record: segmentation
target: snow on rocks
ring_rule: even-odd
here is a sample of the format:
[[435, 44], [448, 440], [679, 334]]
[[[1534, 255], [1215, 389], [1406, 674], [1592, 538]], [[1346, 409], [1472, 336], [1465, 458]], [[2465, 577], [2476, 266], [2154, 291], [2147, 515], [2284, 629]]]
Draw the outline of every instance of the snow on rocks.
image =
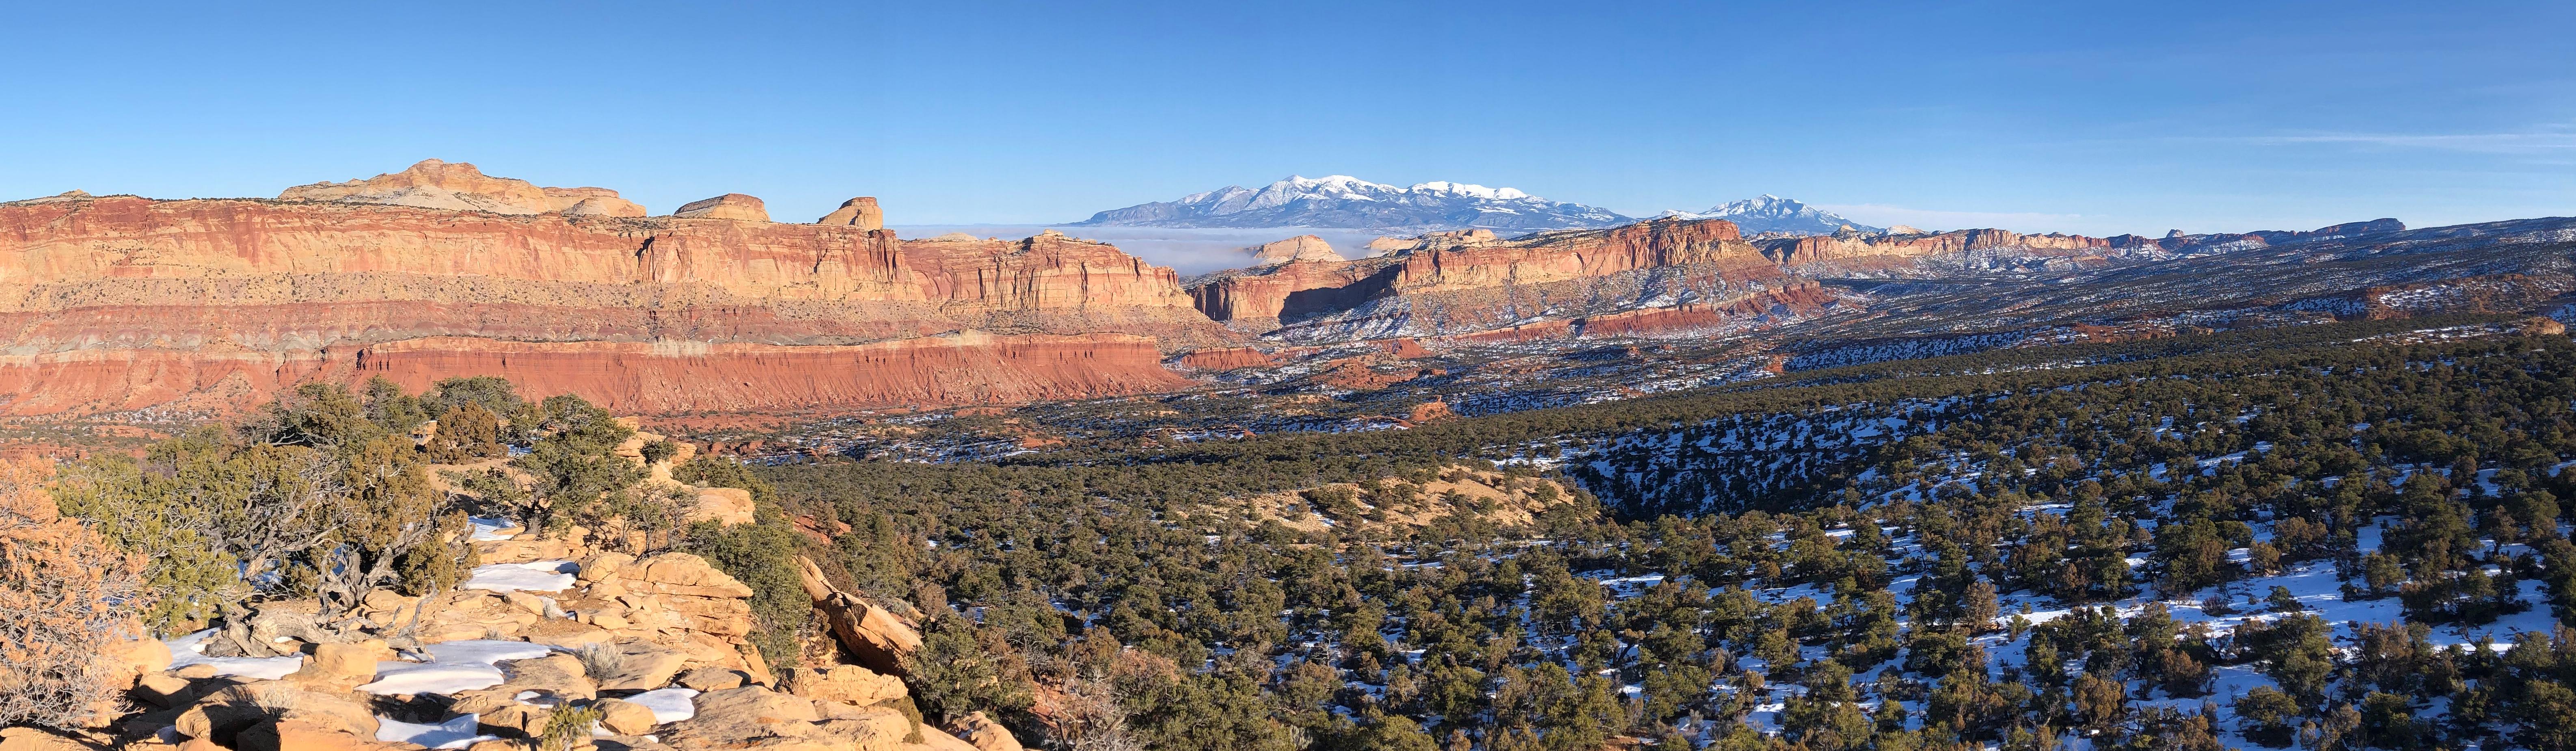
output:
[[554, 653], [551, 647], [524, 642], [493, 640], [466, 640], [433, 644], [426, 648], [430, 659], [418, 662], [388, 661], [377, 664], [376, 681], [360, 686], [360, 690], [382, 695], [445, 694], [488, 688], [503, 683], [506, 677], [496, 664], [501, 661], [539, 658]]
[[469, 541], [479, 542], [508, 540], [519, 530], [519, 526], [505, 519], [494, 517], [472, 517], [468, 520], [475, 530]]
[[499, 740], [498, 736], [480, 734], [479, 729], [479, 716], [472, 714], [464, 714], [441, 722], [425, 724], [403, 722], [379, 716], [379, 728], [374, 737], [380, 741], [410, 743], [433, 749], [462, 749], [485, 740]]
[[294, 655], [263, 658], [205, 656], [206, 641], [217, 632], [213, 629], [207, 629], [164, 642], [172, 656], [170, 669], [175, 670], [194, 665], [210, 665], [213, 669], [212, 676], [235, 677], [275, 680], [300, 670], [303, 658]]
[[701, 692], [683, 687], [669, 687], [645, 692], [627, 697], [625, 701], [641, 705], [651, 710], [657, 722], [664, 723], [676, 722], [690, 719], [695, 715], [696, 709], [693, 699]]
[[506, 593], [523, 591], [556, 592], [571, 588], [576, 580], [575, 573], [580, 569], [577, 563], [565, 560], [484, 565], [477, 567], [460, 589], [481, 590]]
[[452, 663], [432, 662], [422, 663], [389, 662], [380, 664], [376, 681], [358, 687], [367, 692], [383, 695], [445, 694], [490, 687], [502, 683], [505, 677], [497, 667], [482, 663]]

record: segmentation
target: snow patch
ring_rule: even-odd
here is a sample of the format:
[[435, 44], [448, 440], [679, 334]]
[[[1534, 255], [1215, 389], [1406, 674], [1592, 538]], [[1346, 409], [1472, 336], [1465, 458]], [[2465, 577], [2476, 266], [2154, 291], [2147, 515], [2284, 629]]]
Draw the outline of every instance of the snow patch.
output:
[[460, 588], [508, 593], [517, 591], [556, 592], [570, 588], [575, 582], [579, 564], [569, 561], [537, 561], [525, 563], [484, 565], [473, 569], [471, 576]]

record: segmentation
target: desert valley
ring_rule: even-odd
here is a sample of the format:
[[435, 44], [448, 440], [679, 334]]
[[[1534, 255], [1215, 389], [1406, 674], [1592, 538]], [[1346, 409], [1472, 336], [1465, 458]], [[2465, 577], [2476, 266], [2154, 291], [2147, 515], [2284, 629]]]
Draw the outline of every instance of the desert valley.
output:
[[1303, 2], [205, 3], [129, 0], [10, 7], [0, 139], [0, 751], [2576, 751], [2576, 130], [2576, 3], [2525, 0], [2221, 3]]

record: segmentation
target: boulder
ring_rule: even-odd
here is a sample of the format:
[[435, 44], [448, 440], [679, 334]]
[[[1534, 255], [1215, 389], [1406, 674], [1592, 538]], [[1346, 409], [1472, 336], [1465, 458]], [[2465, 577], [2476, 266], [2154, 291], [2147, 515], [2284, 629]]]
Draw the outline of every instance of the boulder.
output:
[[514, 696], [520, 691], [537, 691], [565, 701], [594, 699], [599, 688], [587, 675], [581, 659], [570, 654], [557, 653], [540, 658], [515, 660], [499, 663], [506, 681], [499, 689], [511, 691]]
[[677, 682], [684, 687], [703, 692], [715, 691], [736, 688], [744, 685], [749, 676], [742, 671], [711, 666], [695, 668], [677, 677]]
[[690, 719], [674, 723], [664, 738], [682, 749], [741, 745], [747, 741], [775, 735], [799, 736], [820, 718], [812, 701], [756, 686], [703, 693], [694, 697], [695, 715]]
[[742, 221], [766, 222], [771, 221], [760, 198], [738, 193], [729, 193], [720, 196], [691, 202], [680, 207], [672, 216], [682, 218], [722, 219]]
[[226, 742], [252, 727], [279, 717], [297, 717], [371, 738], [379, 725], [368, 704], [368, 698], [353, 691], [341, 691], [293, 681], [257, 681], [227, 686], [198, 698], [171, 723], [182, 736]]
[[500, 707], [480, 714], [478, 720], [482, 732], [507, 736], [533, 738], [542, 734], [551, 716], [551, 709], [526, 704], [513, 704]]
[[478, 590], [458, 590], [440, 596], [422, 618], [417, 638], [423, 643], [482, 638], [495, 634], [505, 636], [518, 634], [524, 628], [545, 620], [542, 616], [532, 613], [497, 594]]
[[864, 706], [907, 695], [901, 679], [872, 671], [859, 665], [839, 665], [826, 668], [800, 668], [789, 672], [791, 693], [812, 699]]
[[857, 197], [847, 200], [838, 208], [818, 220], [818, 224], [838, 226], [850, 226], [864, 230], [878, 230], [883, 228], [883, 216], [876, 199], [872, 197]]
[[864, 665], [878, 672], [896, 676], [904, 675], [902, 663], [920, 648], [922, 639], [912, 626], [883, 608], [871, 605], [833, 587], [810, 559], [798, 555], [800, 581], [844, 647]]
[[132, 690], [135, 697], [154, 705], [166, 708], [180, 707], [193, 700], [192, 681], [167, 673], [157, 673], [143, 676]]
[[406, 746], [375, 740], [371, 734], [359, 734], [338, 726], [291, 714], [273, 724], [259, 728], [262, 732], [244, 732], [238, 745], [239, 751], [401, 751]]
[[653, 648], [649, 645], [627, 645], [619, 668], [614, 674], [601, 679], [601, 688], [605, 690], [651, 690], [667, 686], [688, 660], [685, 654]]
[[702, 558], [686, 553], [662, 553], [642, 559], [624, 568], [623, 578], [651, 584], [650, 591], [699, 597], [748, 598], [754, 594], [749, 587], [714, 567]]
[[545, 619], [521, 630], [520, 634], [529, 642], [570, 649], [589, 644], [603, 644], [613, 640], [614, 635], [602, 627], [567, 619]]
[[1023, 751], [1023, 746], [1008, 730], [978, 710], [954, 723], [952, 728], [956, 737], [967, 742], [980, 751]]
[[470, 690], [452, 694], [447, 711], [454, 714], [487, 714], [505, 707], [523, 704], [515, 698], [516, 690], [498, 687], [490, 689]]
[[0, 751], [87, 751], [87, 747], [76, 741], [35, 727], [11, 727], [0, 730]]
[[697, 493], [696, 502], [686, 517], [687, 522], [714, 521], [724, 526], [753, 523], [755, 505], [746, 489], [717, 487], [700, 489]]
[[[166, 644], [157, 639], [147, 638], [114, 642], [102, 649], [101, 656], [110, 667], [108, 672], [121, 688], [129, 688], [145, 676], [167, 670], [172, 662], [172, 656]], [[138, 626], [136, 633], [142, 632]]]
[[286, 680], [349, 691], [374, 680], [379, 662], [398, 660], [400, 656], [381, 640], [372, 639], [357, 643], [318, 644], [298, 671], [285, 676]]
[[616, 699], [605, 699], [591, 705], [602, 712], [601, 725], [608, 730], [619, 735], [635, 736], [649, 733], [659, 724], [650, 708], [640, 704]]

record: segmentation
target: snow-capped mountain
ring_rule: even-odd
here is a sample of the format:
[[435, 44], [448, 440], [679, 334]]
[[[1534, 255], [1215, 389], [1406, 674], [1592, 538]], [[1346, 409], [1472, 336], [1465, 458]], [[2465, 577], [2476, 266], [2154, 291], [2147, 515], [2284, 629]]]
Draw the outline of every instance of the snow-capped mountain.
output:
[[1315, 179], [1293, 176], [1254, 190], [1234, 185], [1173, 200], [1099, 212], [1079, 226], [1141, 226], [1194, 228], [1295, 227], [1403, 230], [1443, 230], [1477, 228], [1528, 230], [1609, 227], [1635, 220], [1598, 207], [1546, 200], [1513, 189], [1447, 182], [1429, 182], [1400, 187], [1338, 175]]
[[1883, 228], [1865, 225], [1833, 213], [1818, 209], [1795, 200], [1765, 194], [1755, 198], [1740, 200], [1719, 205], [1702, 212], [1667, 211], [1662, 215], [1698, 219], [1726, 219], [1736, 224], [1746, 236], [1772, 231], [1787, 234], [1832, 234], [1845, 225], [1862, 232], [1882, 232]]

